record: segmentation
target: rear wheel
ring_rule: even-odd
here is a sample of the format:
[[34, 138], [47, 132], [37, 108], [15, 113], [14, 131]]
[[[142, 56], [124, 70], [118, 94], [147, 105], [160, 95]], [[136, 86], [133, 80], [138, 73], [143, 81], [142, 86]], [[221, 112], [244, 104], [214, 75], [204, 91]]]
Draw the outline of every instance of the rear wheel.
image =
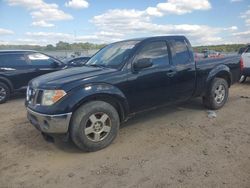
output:
[[220, 108], [223, 107], [226, 102], [228, 98], [229, 93], [228, 84], [226, 80], [221, 78], [215, 78], [212, 82], [207, 92], [206, 96], [203, 97], [203, 102], [206, 107], [210, 109], [215, 110]]
[[242, 75], [239, 81], [240, 83], [244, 83], [246, 81], [247, 77], [247, 76]]
[[104, 148], [111, 144], [116, 137], [118, 133], [120, 123], [119, 116], [116, 110], [113, 106], [108, 103], [101, 101], [92, 101], [83, 105], [74, 113], [71, 125], [70, 134], [73, 141], [79, 148], [85, 151], [96, 151]]
[[1, 82], [0, 83], [0, 104], [4, 103], [9, 99], [10, 95], [10, 91], [9, 87], [5, 84]]

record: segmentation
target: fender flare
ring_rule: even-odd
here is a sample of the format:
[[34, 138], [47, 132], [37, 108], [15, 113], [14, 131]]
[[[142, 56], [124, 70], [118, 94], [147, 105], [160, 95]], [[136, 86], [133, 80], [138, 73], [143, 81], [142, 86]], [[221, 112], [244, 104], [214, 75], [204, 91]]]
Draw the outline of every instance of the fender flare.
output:
[[[206, 80], [206, 85], [209, 86], [212, 81], [215, 77], [225, 78], [228, 83], [229, 88], [230, 87], [232, 82], [232, 75], [230, 71], [230, 68], [228, 66], [224, 65], [219, 65], [217, 66], [210, 71]], [[206, 88], [208, 88], [207, 86]]]
[[121, 90], [115, 86], [105, 83], [94, 83], [92, 84], [88, 84], [82, 87], [77, 89], [77, 99], [72, 106], [73, 112], [77, 109], [83, 104], [92, 100], [103, 100], [107, 102], [114, 103], [118, 103], [118, 106], [120, 110], [119, 114], [122, 122], [126, 118], [129, 113], [129, 106], [127, 100], [127, 99]]

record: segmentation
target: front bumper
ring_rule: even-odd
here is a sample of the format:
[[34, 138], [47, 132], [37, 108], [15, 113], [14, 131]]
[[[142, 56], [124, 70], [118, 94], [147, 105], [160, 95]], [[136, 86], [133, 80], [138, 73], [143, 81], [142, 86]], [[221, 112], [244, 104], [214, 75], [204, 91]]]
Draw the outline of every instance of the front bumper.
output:
[[72, 114], [73, 113], [68, 113], [55, 115], [51, 115], [43, 114], [35, 112], [28, 108], [27, 109], [27, 115], [28, 119], [30, 122], [32, 124], [40, 131], [44, 133], [60, 134], [67, 133], [68, 131], [69, 126]]

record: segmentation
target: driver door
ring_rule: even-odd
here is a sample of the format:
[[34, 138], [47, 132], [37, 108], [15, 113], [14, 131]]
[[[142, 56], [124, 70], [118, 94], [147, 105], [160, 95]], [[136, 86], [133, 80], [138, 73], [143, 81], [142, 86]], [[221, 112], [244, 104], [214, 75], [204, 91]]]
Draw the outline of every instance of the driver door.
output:
[[166, 41], [162, 40], [157, 41], [153, 41], [145, 43], [138, 51], [132, 63], [132, 67], [139, 61], [145, 59], [150, 59], [153, 65], [150, 67], [141, 69], [136, 71], [132, 69], [128, 74], [128, 86], [127, 84], [128, 92], [128, 97], [132, 113], [135, 112], [166, 103], [168, 102], [168, 98], [169, 94], [168, 90], [170, 87], [170, 83], [171, 79], [167, 74], [171, 67], [169, 59], [169, 54], [167, 45]]

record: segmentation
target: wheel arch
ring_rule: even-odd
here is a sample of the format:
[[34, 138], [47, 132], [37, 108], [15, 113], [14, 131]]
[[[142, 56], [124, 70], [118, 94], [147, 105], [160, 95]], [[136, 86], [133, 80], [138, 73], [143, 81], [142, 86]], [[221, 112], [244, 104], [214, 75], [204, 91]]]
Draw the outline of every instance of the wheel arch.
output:
[[9, 87], [11, 93], [12, 91], [13, 93], [14, 88], [13, 85], [9, 79], [2, 76], [0, 76], [0, 82], [4, 83], [5, 84]]
[[230, 68], [228, 66], [224, 65], [220, 65], [216, 67], [210, 71], [207, 78], [206, 83], [207, 86], [211, 85], [211, 81], [212, 82], [214, 78], [222, 78], [226, 80], [228, 84], [228, 87], [230, 87], [232, 83], [232, 76], [230, 70]]
[[128, 115], [129, 111], [129, 107], [126, 98], [120, 90], [114, 86], [105, 84], [94, 84], [96, 85], [86, 86], [84, 88], [91, 87], [91, 90], [87, 91], [82, 93], [82, 96], [78, 101], [73, 107], [72, 111], [73, 113], [81, 106], [91, 101], [97, 101], [97, 100], [106, 102], [112, 105], [117, 111], [119, 115], [120, 119], [121, 122], [125, 120]]
[[225, 71], [221, 72], [218, 73], [218, 75], [217, 73], [215, 77], [217, 78], [221, 78], [226, 80], [228, 84], [228, 87], [230, 87], [232, 82], [231, 75], [231, 74]]

